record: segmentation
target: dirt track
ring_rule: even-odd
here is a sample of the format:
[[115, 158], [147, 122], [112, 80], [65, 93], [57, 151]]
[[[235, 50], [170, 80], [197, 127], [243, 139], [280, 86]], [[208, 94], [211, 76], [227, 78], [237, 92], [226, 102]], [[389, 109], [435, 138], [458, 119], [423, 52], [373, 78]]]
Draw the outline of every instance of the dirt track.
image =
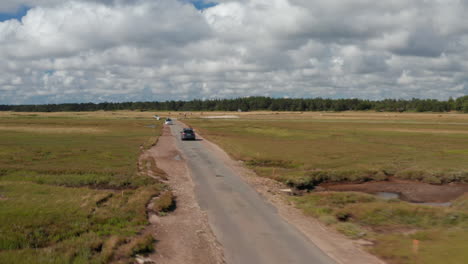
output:
[[[169, 216], [152, 220], [159, 228], [157, 236], [159, 241], [156, 246], [157, 253], [151, 257], [158, 263], [219, 263], [223, 261], [221, 249], [213, 236], [214, 233], [222, 246], [227, 263], [370, 263], [382, 263], [381, 261], [361, 250], [357, 244], [334, 232], [330, 232], [316, 221], [304, 216], [296, 209], [286, 203], [282, 198], [271, 191], [274, 183], [258, 184], [255, 180], [261, 178], [248, 176], [250, 172], [228, 157], [221, 149], [207, 141], [181, 142], [178, 138], [179, 125], [173, 125], [171, 135], [166, 127], [156, 147], [149, 152], [156, 160], [158, 166], [169, 174], [170, 183], [177, 196], [177, 210]], [[195, 186], [188, 176], [187, 171], [192, 175]], [[206, 224], [208, 219], [212, 232]], [[255, 189], [250, 185], [246, 181], [254, 185]], [[202, 212], [196, 201], [201, 205]], [[196, 195], [192, 194], [194, 187]]]
[[225, 263], [222, 249], [212, 232], [208, 224], [207, 216], [200, 208], [196, 201], [194, 190], [194, 186], [185, 162], [179, 157], [181, 157], [175, 145], [175, 138], [171, 135], [169, 127], [165, 127], [163, 133], [156, 146], [152, 148], [145, 154], [155, 159], [157, 166], [167, 173], [168, 183], [176, 197], [176, 203], [177, 209], [173, 212], [165, 216], [160, 217], [154, 215], [149, 219], [154, 228], [157, 241], [155, 249], [155, 253], [150, 256], [151, 260], [159, 264], [187, 264], [191, 263], [216, 264]]

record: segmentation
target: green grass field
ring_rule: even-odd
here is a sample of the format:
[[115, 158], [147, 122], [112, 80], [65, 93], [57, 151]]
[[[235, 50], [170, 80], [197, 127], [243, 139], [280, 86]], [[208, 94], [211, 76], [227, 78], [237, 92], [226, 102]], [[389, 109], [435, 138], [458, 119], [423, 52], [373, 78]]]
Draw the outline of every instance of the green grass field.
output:
[[[146, 205], [151, 198], [158, 195], [164, 190], [164, 186], [142, 173], [138, 173], [137, 164], [141, 149], [155, 142], [160, 132], [161, 123], [153, 119], [149, 119], [150, 115], [137, 115], [133, 113], [99, 113], [94, 114], [64, 113], [60, 115], [48, 114], [26, 114], [2, 113], [0, 119], [0, 263], [106, 263], [114, 258], [116, 251], [133, 241], [147, 224]], [[130, 249], [130, 254], [136, 253]]]
[[[184, 121], [195, 128], [205, 137], [220, 145], [235, 159], [242, 160], [260, 176], [272, 178], [298, 188], [310, 189], [323, 182], [363, 182], [373, 180], [383, 180], [393, 177], [442, 184], [451, 182], [468, 183], [468, 115], [456, 114], [440, 114], [334, 113], [260, 113], [241, 113], [238, 119], [202, 119], [198, 116]], [[468, 248], [468, 196], [461, 197], [450, 207], [434, 207], [411, 204], [397, 200], [382, 200], [372, 195], [361, 193], [313, 192], [290, 199], [307, 214], [315, 217], [353, 239], [365, 239], [374, 243], [367, 249], [390, 263], [464, 263], [468, 257], [464, 249]], [[420, 240], [419, 251], [415, 254], [412, 247], [413, 240]]]
[[[324, 192], [322, 193], [313, 193], [298, 197], [291, 198], [298, 208], [302, 209], [305, 213], [318, 219], [342, 233], [353, 239], [365, 239], [375, 244], [367, 249], [390, 263], [447, 263], [454, 264], [463, 263], [468, 257], [466, 249], [468, 245], [468, 211], [466, 207], [468, 196], [461, 197], [453, 206], [446, 208], [416, 205], [396, 200], [383, 200], [369, 194], [354, 192]], [[417, 254], [414, 253], [412, 244], [414, 240], [419, 240], [419, 249]]]
[[235, 159], [243, 160], [254, 167], [258, 174], [284, 181], [296, 186], [314, 185], [323, 181], [364, 180], [371, 178], [390, 176], [421, 180], [431, 182], [435, 181], [448, 182], [455, 181], [468, 183], [468, 118], [459, 120], [458, 115], [454, 118], [425, 119], [419, 120], [411, 115], [406, 119], [386, 119], [383, 113], [380, 121], [374, 114], [370, 115], [372, 119], [363, 117], [346, 119], [346, 116], [334, 119], [315, 117], [308, 118], [298, 114], [279, 119], [267, 118], [263, 115], [253, 115], [243, 119], [227, 120], [187, 119], [187, 123], [195, 127], [204, 135], [227, 150]]

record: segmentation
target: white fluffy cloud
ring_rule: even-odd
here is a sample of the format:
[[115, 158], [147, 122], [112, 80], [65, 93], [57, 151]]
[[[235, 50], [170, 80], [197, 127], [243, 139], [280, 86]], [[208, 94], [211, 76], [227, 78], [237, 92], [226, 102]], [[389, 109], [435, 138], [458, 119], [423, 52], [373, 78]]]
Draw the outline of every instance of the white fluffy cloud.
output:
[[399, 98], [426, 97], [445, 99], [451, 96], [457, 97], [468, 93], [468, 20], [465, 15], [468, 10], [468, 2], [460, 0], [373, 1], [369, 0], [262, 0], [216, 1], [218, 5], [199, 11], [187, 0], [84, 0], [80, 1], [46, 0], [7, 0], [0, 3], [0, 12], [12, 12], [23, 5], [31, 8], [20, 21], [13, 19], [0, 22], [0, 104], [183, 99], [259, 95], [301, 97], [355, 97], [375, 99], [389, 97]]

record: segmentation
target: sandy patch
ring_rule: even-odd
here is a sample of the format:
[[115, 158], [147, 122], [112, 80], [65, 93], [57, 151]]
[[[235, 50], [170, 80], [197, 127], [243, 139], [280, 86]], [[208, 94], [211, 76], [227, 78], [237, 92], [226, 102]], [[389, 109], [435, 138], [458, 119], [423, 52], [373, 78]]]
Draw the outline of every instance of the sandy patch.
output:
[[61, 127], [39, 126], [0, 126], [0, 131], [7, 131], [28, 132], [32, 133], [53, 134], [61, 134], [78, 133], [91, 134], [102, 133], [107, 132], [107, 130], [98, 128], [88, 127]]

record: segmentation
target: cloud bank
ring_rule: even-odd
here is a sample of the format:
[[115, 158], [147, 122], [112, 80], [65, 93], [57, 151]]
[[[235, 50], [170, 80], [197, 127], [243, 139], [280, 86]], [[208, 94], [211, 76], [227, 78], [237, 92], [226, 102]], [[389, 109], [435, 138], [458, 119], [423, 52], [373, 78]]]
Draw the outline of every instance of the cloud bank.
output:
[[0, 13], [14, 12], [24, 5], [30, 8], [24, 17], [0, 22], [0, 96], [0, 104], [83, 102], [218, 98], [260, 95], [279, 97], [353, 97], [373, 99], [415, 97], [445, 99], [468, 94], [468, 20], [465, 15], [468, 10], [468, 1], [456, 0], [373, 1], [369, 0], [262, 0], [216, 1], [215, 5], [196, 3], [209, 8], [199, 10], [188, 0], [106, 0], [67, 1], [59, 0], [5, 0], [0, 5]]

